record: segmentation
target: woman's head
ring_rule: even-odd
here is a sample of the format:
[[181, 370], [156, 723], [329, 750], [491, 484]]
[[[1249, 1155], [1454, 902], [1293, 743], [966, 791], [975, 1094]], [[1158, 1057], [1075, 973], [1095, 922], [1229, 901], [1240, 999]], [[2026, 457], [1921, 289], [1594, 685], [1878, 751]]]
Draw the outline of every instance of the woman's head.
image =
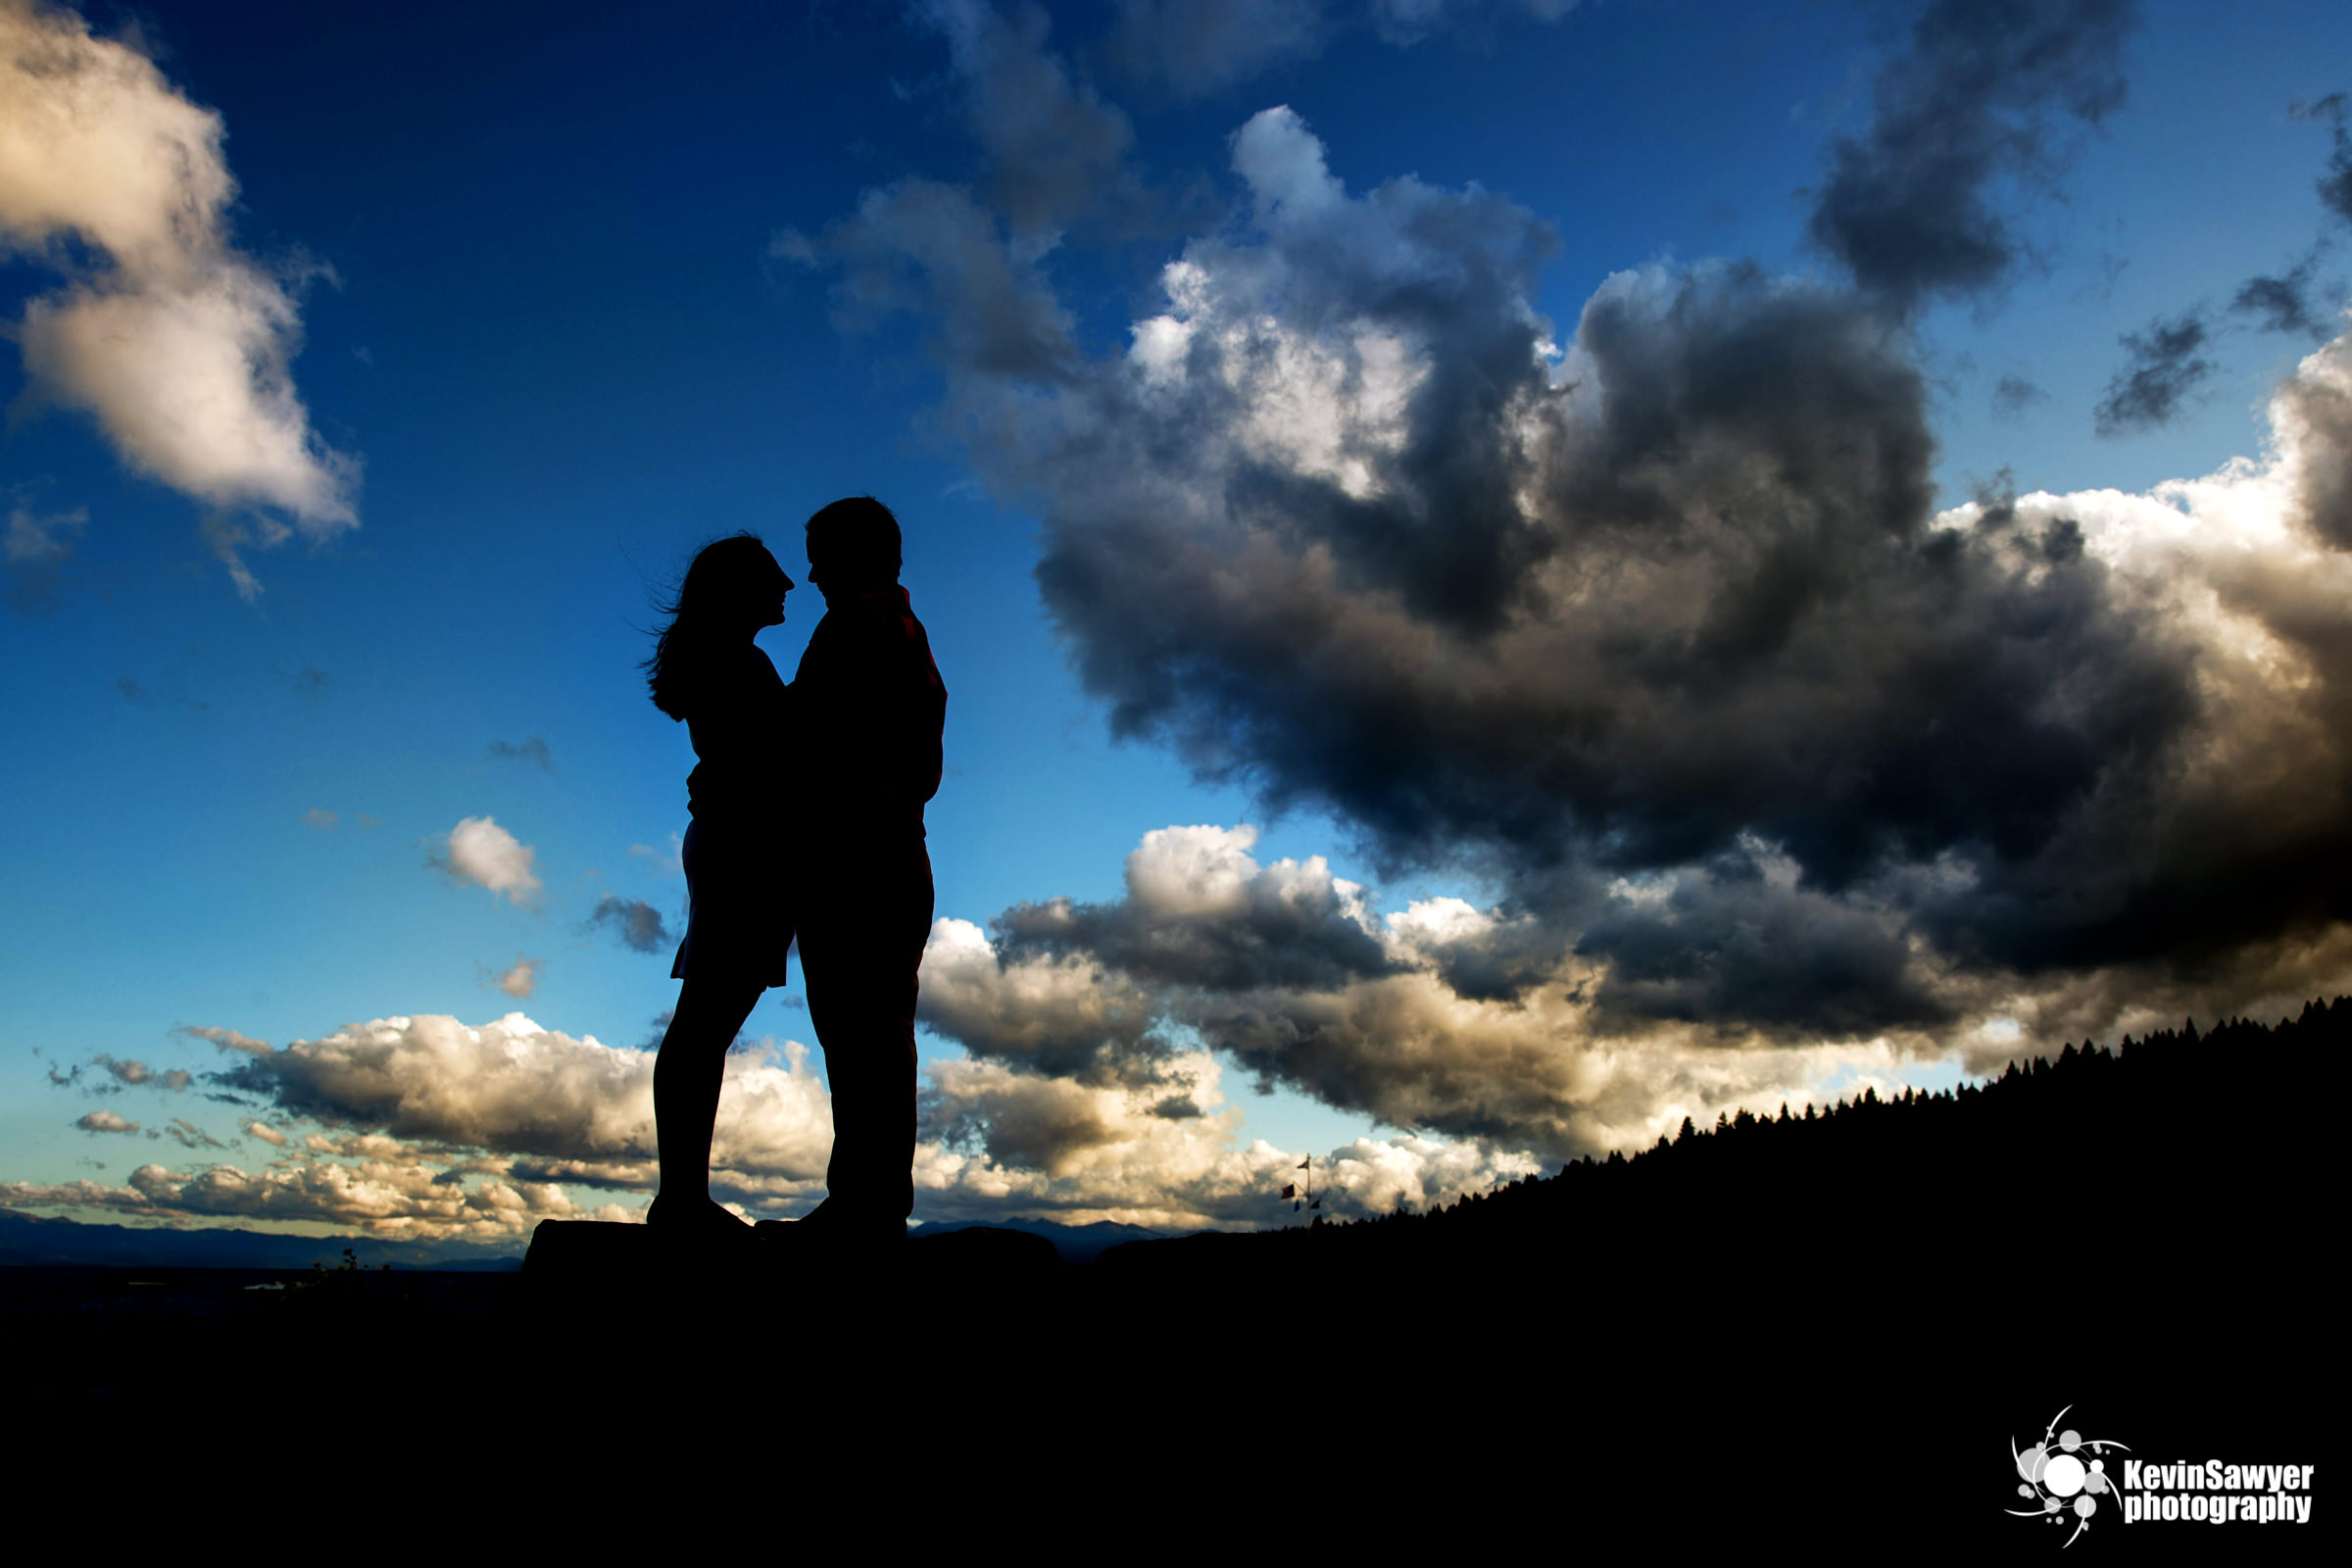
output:
[[782, 622], [784, 597], [794, 585], [759, 537], [747, 531], [714, 541], [696, 554], [672, 600], [656, 608], [670, 618], [658, 630], [656, 651], [644, 664], [654, 705], [674, 719], [684, 717], [696, 652], [736, 637], [747, 640], [762, 627]]

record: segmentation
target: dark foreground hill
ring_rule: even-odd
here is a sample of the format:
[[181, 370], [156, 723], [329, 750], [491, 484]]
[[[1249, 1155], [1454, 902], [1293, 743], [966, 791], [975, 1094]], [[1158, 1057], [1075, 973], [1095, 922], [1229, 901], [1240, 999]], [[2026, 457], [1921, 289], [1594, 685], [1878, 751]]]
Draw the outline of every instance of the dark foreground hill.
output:
[[[421, 1244], [348, 1233], [310, 1238], [230, 1228], [176, 1229], [85, 1223], [0, 1208], [0, 1268], [299, 1270], [339, 1266], [347, 1249], [360, 1268], [410, 1271], [501, 1272], [520, 1269], [524, 1253], [500, 1254], [463, 1244]], [[1106, 1221], [1075, 1226], [1024, 1215], [990, 1226], [1039, 1236], [1051, 1243], [1064, 1263], [1087, 1264], [1109, 1248], [1162, 1234], [1143, 1227]], [[978, 1222], [933, 1221], [911, 1227], [909, 1237], [920, 1239], [970, 1229]]]
[[[881, 1268], [779, 1250], [728, 1258], [652, 1250], [637, 1228], [572, 1226], [572, 1261], [497, 1278], [350, 1272], [272, 1292], [196, 1276], [66, 1288], [13, 1309], [12, 1343], [42, 1348], [17, 1407], [100, 1438], [149, 1420], [143, 1389], [186, 1411], [249, 1407], [259, 1393], [320, 1400], [395, 1453], [452, 1453], [491, 1430], [504, 1456], [634, 1466], [628, 1489], [548, 1513], [543, 1528], [630, 1540], [708, 1491], [711, 1509], [769, 1507], [781, 1542], [805, 1508], [831, 1520], [873, 1486], [940, 1505], [854, 1509], [865, 1554], [929, 1544], [1142, 1558], [1321, 1549], [1688, 1559], [1714, 1548], [1840, 1560], [2012, 1560], [2061, 1548], [2145, 1560], [2332, 1560], [2339, 1549], [2343, 1075], [2352, 1000], [2267, 1028], [2241, 1022], [2066, 1052], [1983, 1087], [1696, 1130], [1634, 1157], [1578, 1164], [1430, 1215], [1272, 1233], [1135, 1242], [1067, 1269], [1033, 1238], [968, 1231], [913, 1242]], [[2013, 1456], [2050, 1429], [2122, 1444], [2144, 1460], [2315, 1465], [2311, 1525], [2124, 1523], [2120, 1510], [2037, 1519]]]

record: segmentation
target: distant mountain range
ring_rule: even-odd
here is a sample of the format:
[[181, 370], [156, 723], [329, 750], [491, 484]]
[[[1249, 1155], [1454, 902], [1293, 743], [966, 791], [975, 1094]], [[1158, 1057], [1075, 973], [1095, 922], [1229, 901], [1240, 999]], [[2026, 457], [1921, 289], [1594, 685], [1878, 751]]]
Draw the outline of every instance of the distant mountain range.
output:
[[348, 1248], [361, 1266], [417, 1270], [512, 1271], [521, 1266], [521, 1247], [509, 1256], [456, 1244], [395, 1243], [362, 1235], [307, 1237], [230, 1229], [169, 1229], [82, 1223], [0, 1208], [0, 1266], [307, 1269], [315, 1263], [338, 1267]]
[[[522, 1243], [511, 1253], [490, 1253], [460, 1244], [393, 1243], [363, 1235], [302, 1237], [235, 1229], [169, 1229], [82, 1223], [0, 1208], [0, 1266], [307, 1269], [315, 1263], [338, 1267], [348, 1248], [362, 1267], [391, 1266], [405, 1270], [511, 1271], [521, 1267]], [[1144, 1227], [1104, 1222], [1074, 1226], [1040, 1218], [1022, 1217], [993, 1222], [927, 1222], [910, 1229], [912, 1239], [945, 1234], [982, 1224], [1040, 1236], [1053, 1244], [1066, 1264], [1084, 1264], [1111, 1247], [1163, 1234]]]
[[1167, 1233], [1133, 1225], [1103, 1221], [1076, 1226], [1026, 1216], [986, 1221], [925, 1222], [909, 1229], [912, 1240], [976, 1227], [1010, 1230], [1043, 1237], [1054, 1245], [1066, 1265], [1087, 1264], [1102, 1251], [1125, 1243], [1155, 1239]]

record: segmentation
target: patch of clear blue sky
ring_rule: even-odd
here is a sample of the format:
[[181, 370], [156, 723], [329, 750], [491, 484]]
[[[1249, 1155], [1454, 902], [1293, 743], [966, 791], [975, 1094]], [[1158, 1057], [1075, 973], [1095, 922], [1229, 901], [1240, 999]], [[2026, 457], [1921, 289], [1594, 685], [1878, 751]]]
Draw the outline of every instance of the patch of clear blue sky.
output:
[[[959, 457], [925, 433], [935, 384], [912, 322], [847, 339], [828, 321], [823, 281], [762, 259], [778, 226], [817, 229], [893, 177], [980, 178], [940, 40], [883, 9], [162, 6], [135, 11], [173, 82], [225, 117], [241, 244], [272, 262], [332, 269], [309, 286], [297, 385], [326, 439], [365, 458], [364, 527], [327, 548], [255, 552], [263, 600], [242, 605], [197, 536], [198, 506], [131, 475], [79, 417], [20, 410], [0, 447], [0, 502], [90, 516], [55, 608], [0, 616], [10, 889], [1, 905], [0, 1137], [11, 1178], [63, 1180], [97, 1156], [119, 1177], [156, 1146], [63, 1131], [87, 1104], [44, 1086], [30, 1052], [212, 1066], [172, 1025], [221, 1024], [281, 1043], [358, 1018], [431, 1011], [478, 1021], [518, 1005], [552, 1028], [636, 1044], [674, 996], [664, 955], [633, 955], [582, 923], [605, 893], [678, 911], [682, 885], [629, 851], [682, 830], [687, 745], [635, 685], [649, 588], [711, 534], [760, 528], [795, 572], [797, 521], [833, 495], [874, 490], [908, 523], [907, 577], [952, 688], [949, 781], [931, 814], [941, 912], [981, 921], [1018, 899], [1115, 897], [1122, 857], [1152, 827], [1260, 819], [1245, 789], [1203, 787], [1160, 750], [1113, 744], [1060, 658], [1030, 582], [1035, 521], [974, 496]], [[1673, 2], [1588, 5], [1554, 27], [1507, 17], [1400, 50], [1362, 32], [1203, 102], [1168, 105], [1099, 75], [1135, 122], [1137, 165], [1199, 222], [1233, 198], [1226, 139], [1255, 110], [1291, 103], [1355, 192], [1400, 174], [1498, 190], [1551, 221], [1562, 242], [1538, 298], [1565, 336], [1592, 288], [1617, 269], [1728, 255], [1804, 272], [1803, 203], [1829, 134], [1866, 123], [1876, 12]], [[2328, 135], [2284, 107], [2343, 86], [2352, 17], [2306, 2], [2237, 10], [2161, 3], [2130, 50], [2131, 97], [2047, 193], [2023, 193], [2016, 222], [2038, 256], [1998, 302], [1934, 312], [1925, 326], [1948, 500], [2006, 466], [2022, 487], [2141, 486], [2255, 450], [2250, 407], [2300, 347], [2241, 332], [2217, 344], [2223, 370], [2180, 427], [2133, 442], [2095, 441], [2088, 411], [2120, 358], [2115, 338], [2291, 262], [2324, 227], [2312, 190]], [[1174, 216], [1156, 232], [1072, 236], [1052, 264], [1092, 343], [1116, 349], [1189, 228]], [[487, 813], [537, 849], [544, 907], [521, 910], [426, 870], [424, 840]], [[1253, 1134], [1322, 1151], [1362, 1124], [1287, 1095], [1260, 1101], [1228, 1074]], [[1336, 825], [1305, 812], [1268, 828], [1260, 858], [1326, 854], [1346, 875], [1374, 880]], [[109, 1102], [151, 1125], [178, 1111], [226, 1134], [226, 1108], [149, 1095]], [[766, 644], [787, 675], [821, 606], [805, 590]], [[547, 960], [538, 995], [514, 1004], [483, 980], [520, 954]], [[2013, 373], [2050, 394], [2017, 423], [1989, 416], [1991, 383]], [[1087, 62], [1101, 14], [1062, 8], [1054, 40]], [[5, 309], [54, 278], [22, 258], [0, 265]], [[533, 735], [548, 742], [552, 772], [488, 755]], [[1382, 907], [1455, 887], [1435, 876], [1386, 888]], [[805, 1034], [805, 1015], [768, 1003], [753, 1029]]]

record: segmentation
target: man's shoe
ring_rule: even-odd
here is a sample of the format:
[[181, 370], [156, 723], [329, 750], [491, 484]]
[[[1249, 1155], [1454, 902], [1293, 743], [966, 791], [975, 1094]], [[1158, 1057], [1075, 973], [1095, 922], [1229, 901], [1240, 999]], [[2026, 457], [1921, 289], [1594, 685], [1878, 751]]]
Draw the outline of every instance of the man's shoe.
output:
[[658, 1194], [646, 1211], [644, 1223], [667, 1235], [682, 1236], [713, 1235], [723, 1237], [750, 1230], [750, 1224], [709, 1199], [663, 1206], [663, 1195]]

